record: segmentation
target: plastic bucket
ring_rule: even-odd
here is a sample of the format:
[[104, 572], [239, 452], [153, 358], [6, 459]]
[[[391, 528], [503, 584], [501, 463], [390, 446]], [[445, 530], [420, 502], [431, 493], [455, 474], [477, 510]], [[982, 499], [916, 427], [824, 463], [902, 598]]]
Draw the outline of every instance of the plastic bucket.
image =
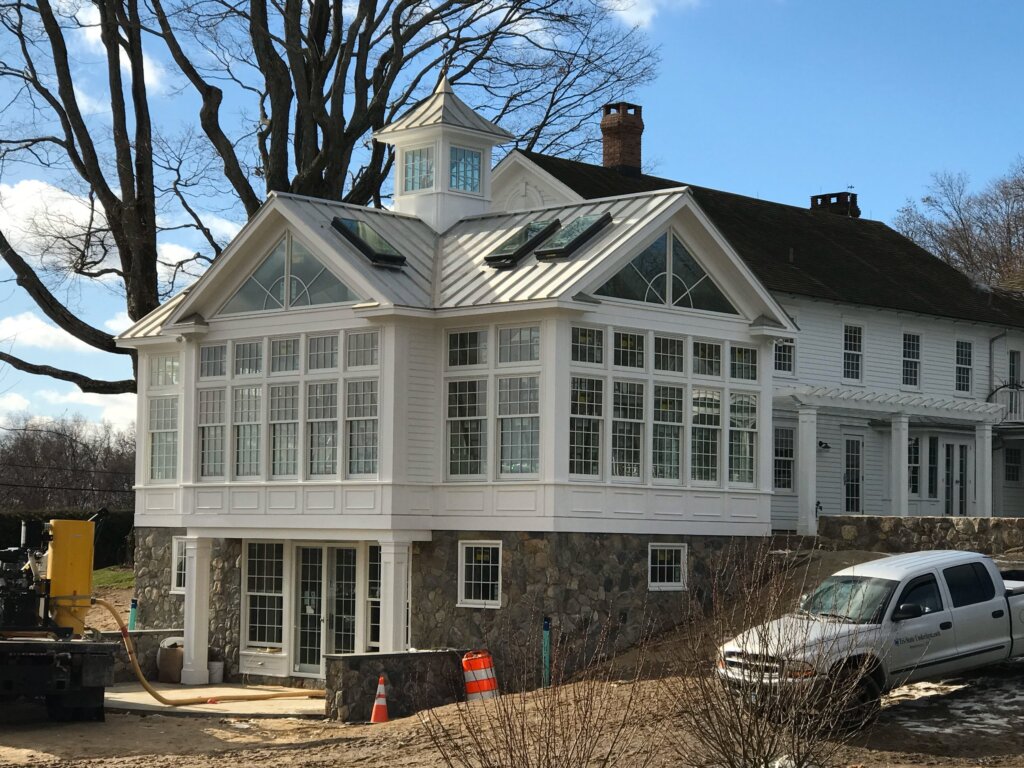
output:
[[208, 664], [208, 680], [209, 684], [219, 684], [223, 682], [224, 672], [224, 661], [210, 661]]

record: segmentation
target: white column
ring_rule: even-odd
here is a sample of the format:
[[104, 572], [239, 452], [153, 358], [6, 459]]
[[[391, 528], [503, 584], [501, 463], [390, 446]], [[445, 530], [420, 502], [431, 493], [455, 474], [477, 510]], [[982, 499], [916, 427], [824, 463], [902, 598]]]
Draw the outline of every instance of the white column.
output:
[[898, 516], [907, 516], [909, 509], [909, 417], [904, 414], [897, 414], [892, 417], [891, 426], [891, 460], [890, 473], [891, 487], [890, 491], [891, 505], [891, 514]]
[[409, 542], [396, 542], [380, 541], [381, 553], [380, 652], [384, 653], [405, 651], [406, 647], [405, 619], [408, 596], [408, 585], [411, 556], [411, 546]]
[[816, 512], [817, 498], [816, 478], [817, 472], [817, 409], [812, 407], [800, 407], [798, 414], [797, 449], [798, 532], [805, 535], [817, 535], [817, 516]]
[[211, 557], [211, 539], [189, 536], [185, 538], [186, 578], [184, 608], [184, 659], [180, 683], [190, 685], [204, 685], [208, 683], [209, 602]]
[[975, 506], [974, 515], [982, 517], [992, 517], [993, 483], [992, 438], [993, 432], [991, 424], [977, 424], [975, 431]]

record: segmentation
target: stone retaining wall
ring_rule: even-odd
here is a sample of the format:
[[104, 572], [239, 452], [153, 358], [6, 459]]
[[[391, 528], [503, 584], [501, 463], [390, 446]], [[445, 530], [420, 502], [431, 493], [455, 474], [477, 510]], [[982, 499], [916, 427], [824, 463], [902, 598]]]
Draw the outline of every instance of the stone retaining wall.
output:
[[419, 711], [451, 703], [464, 698], [464, 685], [461, 664], [462, 651], [444, 650], [386, 654], [330, 655], [326, 657], [327, 696], [326, 709], [329, 718], [350, 722], [364, 722], [370, 719], [379, 677], [385, 677], [389, 718], [409, 716]]
[[849, 516], [824, 516], [819, 519], [819, 545], [827, 549], [853, 549], [891, 553], [941, 549], [969, 550], [991, 555], [999, 555], [1024, 547], [1024, 518]]
[[[161, 641], [168, 637], [182, 636], [183, 632], [179, 627], [175, 629], [149, 630], [137, 630], [129, 633], [138, 658], [139, 665], [147, 679], [153, 681], [157, 680], [157, 652]], [[132, 682], [137, 679], [129, 661], [121, 636], [120, 632], [102, 632], [103, 641], [116, 643], [119, 647], [115, 656], [114, 671], [114, 683]]]

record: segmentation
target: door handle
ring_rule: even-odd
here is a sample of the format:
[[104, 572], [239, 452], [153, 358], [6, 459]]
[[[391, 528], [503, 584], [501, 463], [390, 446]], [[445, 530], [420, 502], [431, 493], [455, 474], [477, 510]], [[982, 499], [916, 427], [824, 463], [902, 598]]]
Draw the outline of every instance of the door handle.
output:
[[992, 612], [992, 617], [995, 619], [1002, 618], [1004, 615], [1004, 611], [1001, 609]]
[[940, 622], [939, 628], [940, 626], [940, 630], [947, 630], [951, 629], [953, 625], [951, 621], [946, 621], [941, 623]]

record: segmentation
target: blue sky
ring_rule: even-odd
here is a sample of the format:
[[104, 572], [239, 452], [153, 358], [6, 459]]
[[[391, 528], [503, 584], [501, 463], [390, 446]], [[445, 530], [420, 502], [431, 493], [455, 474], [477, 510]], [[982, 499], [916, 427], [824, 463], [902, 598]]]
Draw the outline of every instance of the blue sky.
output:
[[[801, 206], [815, 193], [842, 191], [852, 184], [865, 216], [889, 222], [906, 199], [921, 197], [933, 171], [965, 171], [978, 186], [1007, 170], [1024, 149], [1024, 107], [1019, 80], [1024, 69], [1024, 4], [1017, 2], [823, 2], [815, 0], [623, 0], [623, 19], [644, 25], [653, 43], [661, 47], [660, 76], [631, 97], [645, 108], [644, 162], [652, 174]], [[93, 376], [129, 377], [129, 363], [88, 349], [50, 325], [11, 282], [0, 283], [0, 344], [30, 360], [73, 367]], [[82, 394], [73, 386], [0, 367], [0, 415], [25, 409], [42, 416], [78, 412], [91, 419], [107, 418], [121, 425], [134, 417], [134, 396], [105, 397]], [[8, 236], [35, 199], [55, 202], [51, 191], [23, 169], [0, 171], [0, 225]], [[126, 320], [115, 296], [101, 288], [69, 293], [76, 310], [93, 324], [119, 331]], [[182, 100], [168, 85], [156, 100], [156, 120], [181, 115]], [[173, 75], [154, 53], [150, 66], [153, 74], [173, 83]], [[165, 252], [187, 254], [189, 242], [164, 241]], [[0, 267], [0, 281], [11, 277], [6, 267]]]

